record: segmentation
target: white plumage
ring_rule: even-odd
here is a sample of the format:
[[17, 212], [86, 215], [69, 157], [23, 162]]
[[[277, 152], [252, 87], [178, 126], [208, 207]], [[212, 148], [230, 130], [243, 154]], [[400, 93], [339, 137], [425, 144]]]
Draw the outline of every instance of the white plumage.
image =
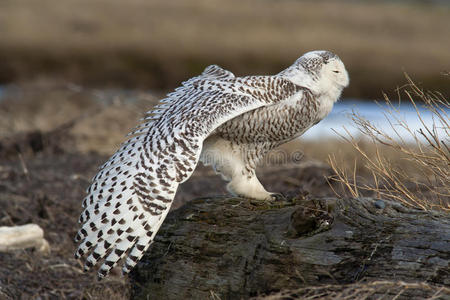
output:
[[104, 258], [104, 262], [98, 271], [99, 277], [104, 277], [122, 258], [126, 257], [122, 272], [128, 273], [135, 265], [149, 246], [165, 218], [169, 210], [179, 184], [187, 180], [193, 172], [199, 160], [211, 165], [229, 182], [228, 189], [231, 193], [244, 197], [271, 201], [276, 195], [266, 191], [257, 178], [254, 171], [258, 162], [269, 150], [300, 135], [327, 115], [349, 81], [344, 65], [336, 55], [327, 51], [313, 51], [302, 56], [289, 68], [274, 76], [258, 76], [236, 77], [230, 72], [213, 65], [206, 68], [200, 76], [190, 79], [170, 94], [143, 119], [143, 123], [131, 133], [132, 137], [102, 166], [94, 178], [83, 202], [84, 210], [80, 217], [81, 228], [75, 238], [80, 244], [75, 254], [76, 259], [88, 253], [85, 265], [86, 271]]

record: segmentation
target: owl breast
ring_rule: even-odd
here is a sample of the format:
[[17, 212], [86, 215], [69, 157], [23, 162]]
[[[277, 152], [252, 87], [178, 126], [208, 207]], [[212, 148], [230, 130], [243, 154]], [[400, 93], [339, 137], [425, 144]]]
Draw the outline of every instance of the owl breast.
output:
[[318, 106], [311, 94], [305, 91], [296, 99], [277, 104], [256, 109], [241, 115], [225, 123], [216, 130], [217, 134], [224, 139], [232, 141], [236, 143], [256, 143], [269, 142], [277, 144], [281, 144], [289, 141], [299, 136], [318, 121]]

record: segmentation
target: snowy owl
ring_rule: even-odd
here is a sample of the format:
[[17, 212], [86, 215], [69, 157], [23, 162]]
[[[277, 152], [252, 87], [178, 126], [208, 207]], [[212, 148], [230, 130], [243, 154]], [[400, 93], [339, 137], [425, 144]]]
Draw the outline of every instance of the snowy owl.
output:
[[84, 209], [78, 221], [83, 224], [75, 239], [80, 244], [75, 254], [76, 259], [88, 254], [85, 264], [85, 271], [104, 260], [97, 273], [100, 278], [105, 276], [124, 257], [123, 273], [128, 273], [135, 265], [152, 242], [157, 232], [168, 213], [179, 185], [190, 177], [199, 161], [209, 164], [229, 182], [227, 188], [233, 195], [261, 200], [272, 200], [277, 198], [277, 194], [266, 191], [255, 175], [255, 166], [268, 151], [301, 135], [312, 126], [327, 116], [349, 82], [348, 74], [339, 56], [327, 51], [312, 51], [303, 55], [290, 67], [276, 75], [235, 77], [232, 73], [215, 65], [207, 67], [202, 74], [186, 81], [146, 115], [142, 122], [120, 148], [101, 168], [92, 181], [82, 205]]

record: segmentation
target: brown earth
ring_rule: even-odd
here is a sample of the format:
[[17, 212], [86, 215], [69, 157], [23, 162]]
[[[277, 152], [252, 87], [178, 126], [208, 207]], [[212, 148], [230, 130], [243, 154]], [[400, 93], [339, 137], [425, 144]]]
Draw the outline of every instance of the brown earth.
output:
[[[97, 282], [95, 272], [83, 273], [82, 264], [72, 257], [76, 246], [72, 240], [78, 228], [77, 220], [81, 210], [81, 203], [90, 180], [99, 166], [115, 151], [127, 132], [137, 124], [137, 120], [156, 103], [160, 94], [89, 89], [67, 83], [42, 81], [29, 85], [11, 86], [4, 92], [0, 107], [0, 226], [8, 226], [35, 223], [43, 228], [51, 249], [51, 255], [40, 254], [31, 249], [9, 253], [0, 253], [0, 299], [27, 299], [31, 298], [52, 299], [128, 299], [130, 292], [128, 279], [115, 272], [104, 281]], [[268, 190], [275, 192], [309, 194], [317, 197], [335, 195], [325, 179], [333, 173], [326, 163], [328, 155], [332, 152], [344, 164], [352, 166], [358, 161], [355, 171], [363, 179], [371, 176], [363, 167], [350, 144], [333, 141], [294, 142], [279, 149], [289, 160], [267, 160], [259, 172], [261, 180]], [[180, 187], [172, 208], [176, 209], [191, 199], [226, 194], [225, 183], [209, 168], [200, 166], [189, 180]], [[407, 170], [410, 164], [394, 151], [383, 153]], [[371, 145], [362, 142], [361, 146], [371, 150]], [[293, 160], [293, 153], [300, 154], [299, 160]]]
[[[83, 153], [68, 150], [73, 146], [73, 137], [63, 130], [59, 132], [45, 133], [37, 131], [31, 133], [19, 134], [0, 141], [0, 208], [0, 226], [10, 226], [35, 223], [43, 228], [51, 249], [49, 256], [30, 249], [9, 253], [0, 253], [0, 299], [25, 299], [41, 297], [43, 299], [128, 299], [129, 292], [128, 278], [120, 276], [117, 271], [105, 280], [97, 282], [95, 272], [83, 273], [81, 263], [72, 257], [76, 246], [73, 239], [78, 228], [77, 220], [81, 210], [81, 201], [89, 184], [89, 180], [96, 172], [96, 168], [108, 157], [94, 153]], [[316, 195], [333, 195], [326, 182], [324, 175], [331, 175], [331, 170], [323, 164], [309, 161], [302, 161], [298, 165], [266, 167], [260, 176], [269, 190], [285, 192], [300, 190], [304, 193], [312, 193]], [[181, 186], [172, 208], [177, 208], [187, 201], [199, 197], [226, 194], [225, 183], [208, 168], [199, 167], [190, 180]]]

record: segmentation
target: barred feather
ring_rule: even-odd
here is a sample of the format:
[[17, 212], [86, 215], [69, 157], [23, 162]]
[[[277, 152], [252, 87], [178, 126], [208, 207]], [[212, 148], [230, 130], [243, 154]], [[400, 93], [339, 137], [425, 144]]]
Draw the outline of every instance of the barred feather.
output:
[[[266, 150], [254, 152], [260, 156], [267, 150], [303, 132], [319, 119], [329, 107], [322, 109], [316, 98], [320, 93], [312, 88], [321, 84], [317, 79], [321, 68], [309, 63], [309, 70], [305, 70], [306, 62], [321, 56], [322, 66], [335, 57], [328, 52], [319, 52], [299, 60], [284, 72], [274, 76], [258, 76], [236, 77], [230, 72], [216, 66], [210, 66], [200, 75], [186, 81], [145, 116], [141, 124], [130, 133], [130, 137], [108, 161], [101, 166], [99, 171], [92, 181], [82, 205], [84, 209], [79, 220], [82, 225], [75, 238], [79, 245], [74, 257], [87, 256], [85, 267], [86, 271], [103, 261], [98, 271], [98, 277], [104, 277], [124, 258], [123, 272], [127, 273], [133, 268], [150, 245], [169, 211], [179, 184], [185, 181], [190, 177], [199, 161], [205, 139], [219, 135], [221, 139], [227, 139], [237, 144], [245, 144], [244, 155], [254, 147]], [[266, 139], [265, 143], [258, 144], [257, 136]]]

